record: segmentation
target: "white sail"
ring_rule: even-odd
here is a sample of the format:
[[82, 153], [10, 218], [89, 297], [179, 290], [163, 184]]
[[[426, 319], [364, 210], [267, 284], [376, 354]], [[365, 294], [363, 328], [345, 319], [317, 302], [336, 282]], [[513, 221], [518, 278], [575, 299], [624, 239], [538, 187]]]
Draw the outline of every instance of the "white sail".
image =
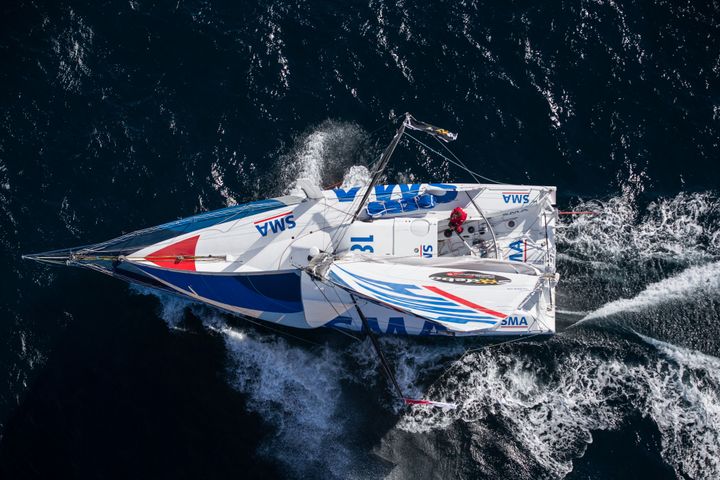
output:
[[327, 272], [328, 279], [337, 285], [368, 300], [439, 323], [451, 331], [464, 332], [492, 329], [498, 327], [503, 320], [516, 311], [538, 286], [542, 276], [537, 269], [524, 264], [464, 257], [449, 259], [437, 258], [430, 262], [412, 259], [383, 260], [364, 257], [351, 257], [335, 261]]

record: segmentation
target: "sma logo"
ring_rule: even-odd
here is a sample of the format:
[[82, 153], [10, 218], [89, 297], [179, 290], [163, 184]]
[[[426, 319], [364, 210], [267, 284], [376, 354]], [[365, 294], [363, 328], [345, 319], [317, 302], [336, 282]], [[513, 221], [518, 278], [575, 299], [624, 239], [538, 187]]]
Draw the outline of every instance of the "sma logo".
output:
[[420, 247], [420, 253], [421, 257], [426, 258], [432, 258], [433, 256], [433, 246], [431, 245], [425, 245], [421, 244]]
[[526, 260], [526, 254], [527, 248], [526, 241], [522, 240], [518, 240], [509, 244], [511, 252], [509, 256], [509, 260], [522, 262]]
[[288, 212], [254, 222], [255, 227], [263, 238], [270, 233], [275, 234], [286, 229], [292, 229], [296, 227], [296, 223], [294, 220], [292, 212]]
[[507, 192], [502, 192], [502, 197], [505, 204], [528, 204], [530, 192], [528, 191], [509, 191]]
[[504, 327], [527, 327], [528, 325], [526, 317], [509, 316], [502, 321], [501, 326]]

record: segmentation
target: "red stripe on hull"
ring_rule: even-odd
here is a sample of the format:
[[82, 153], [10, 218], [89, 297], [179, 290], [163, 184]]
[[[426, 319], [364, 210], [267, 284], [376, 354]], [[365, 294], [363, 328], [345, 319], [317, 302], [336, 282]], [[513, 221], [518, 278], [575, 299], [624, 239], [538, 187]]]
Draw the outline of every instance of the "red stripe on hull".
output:
[[495, 311], [479, 305], [473, 303], [469, 301], [442, 290], [437, 287], [433, 286], [423, 286], [427, 289], [444, 297], [463, 305], [499, 318], [505, 318], [509, 315], [499, 312]]
[[287, 212], [273, 216], [271, 217], [256, 221], [253, 223], [256, 224], [261, 223], [291, 214], [293, 212], [289, 211], [291, 212]]
[[[145, 259], [161, 267], [178, 270], [196, 271], [195, 260], [194, 258], [199, 235], [197, 235], [173, 244], [156, 251], [151, 254], [146, 256]], [[192, 257], [187, 259], [181, 257]]]

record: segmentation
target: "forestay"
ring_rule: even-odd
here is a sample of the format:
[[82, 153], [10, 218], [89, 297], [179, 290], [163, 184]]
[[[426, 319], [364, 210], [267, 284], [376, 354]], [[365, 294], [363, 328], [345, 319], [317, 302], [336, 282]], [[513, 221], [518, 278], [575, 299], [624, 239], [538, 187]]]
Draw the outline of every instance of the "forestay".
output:
[[327, 278], [335, 284], [352, 293], [379, 304], [436, 322], [452, 331], [467, 332], [497, 328], [505, 318], [514, 313], [540, 284], [541, 276], [537, 269], [524, 265], [520, 268], [511, 262], [478, 259], [474, 257], [456, 258], [446, 262], [440, 259], [422, 264], [416, 260], [385, 260], [353, 257], [337, 260], [329, 267]]

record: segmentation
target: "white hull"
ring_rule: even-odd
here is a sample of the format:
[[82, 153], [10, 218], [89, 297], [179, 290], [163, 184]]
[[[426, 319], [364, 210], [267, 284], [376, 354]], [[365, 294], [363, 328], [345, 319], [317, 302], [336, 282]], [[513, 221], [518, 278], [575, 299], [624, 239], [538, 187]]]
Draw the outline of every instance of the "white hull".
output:
[[[475, 243], [484, 255], [494, 256], [494, 242], [483, 218], [474, 211], [477, 204], [494, 231], [501, 260], [527, 263], [547, 272], [554, 272], [554, 189], [545, 187], [449, 184], [434, 186], [447, 190], [447, 194], [440, 196], [434, 208], [384, 216], [371, 221], [358, 221], [348, 226], [347, 221], [362, 193], [361, 187], [324, 191], [322, 197], [314, 200], [282, 199], [286, 205], [240, 219], [221, 223], [149, 246], [132, 255], [136, 257], [152, 257], [153, 253], [188, 239], [196, 238], [194, 254], [198, 256], [213, 255], [225, 260], [194, 263], [193, 275], [271, 275], [278, 272], [300, 272], [297, 268], [307, 266], [313, 248], [340, 255], [351, 252], [386, 258], [414, 257], [432, 259], [439, 255], [451, 257], [469, 254], [468, 245]], [[255, 307], [243, 303], [241, 295], [229, 302], [211, 295], [203, 296], [192, 284], [157, 274], [173, 268], [166, 263], [141, 260], [136, 264], [147, 273], [174, 290], [198, 300], [231, 311], [281, 325], [300, 328], [333, 327], [361, 331], [361, 322], [353, 308], [349, 294], [336, 286], [311, 281], [304, 273], [300, 290], [301, 311], [275, 311], [271, 305]], [[503, 319], [496, 328], [472, 333], [486, 335], [507, 335], [553, 333], [555, 329], [553, 286], [541, 291], [535, 302]], [[449, 334], [428, 320], [369, 302], [362, 303], [372, 328], [379, 333], [422, 335]], [[377, 186], [369, 201], [398, 199], [416, 194], [428, 186], [416, 185]], [[470, 217], [465, 224], [464, 241], [454, 235], [448, 239], [443, 235], [451, 209], [463, 207]], [[298, 288], [284, 281], [278, 281], [277, 288]]]
[[[229, 311], [275, 324], [299, 328], [333, 327], [361, 331], [362, 325], [348, 292], [330, 282], [315, 281], [304, 271], [317, 252], [331, 252], [336, 259], [358, 254], [388, 261], [416, 258], [418, 262], [473, 256], [530, 265], [546, 279], [533, 297], [519, 309], [510, 311], [492, 327], [470, 332], [452, 332], [427, 319], [363, 299], [358, 301], [373, 331], [386, 334], [429, 335], [522, 335], [555, 332], [555, 326], [555, 188], [537, 186], [459, 184], [413, 184], [409, 185], [377, 185], [370, 196], [369, 202], [413, 199], [424, 192], [433, 192], [434, 205], [394, 214], [390, 213], [371, 219], [366, 212], [352, 224], [348, 220], [358, 206], [365, 187], [325, 190], [311, 198], [286, 197], [232, 207], [138, 232], [101, 244], [59, 252], [71, 255], [68, 264], [88, 267], [129, 280], [163, 288]], [[450, 212], [456, 207], [462, 207], [468, 215], [462, 235], [445, 236]], [[119, 261], [103, 256], [107, 251], [118, 256]]]

